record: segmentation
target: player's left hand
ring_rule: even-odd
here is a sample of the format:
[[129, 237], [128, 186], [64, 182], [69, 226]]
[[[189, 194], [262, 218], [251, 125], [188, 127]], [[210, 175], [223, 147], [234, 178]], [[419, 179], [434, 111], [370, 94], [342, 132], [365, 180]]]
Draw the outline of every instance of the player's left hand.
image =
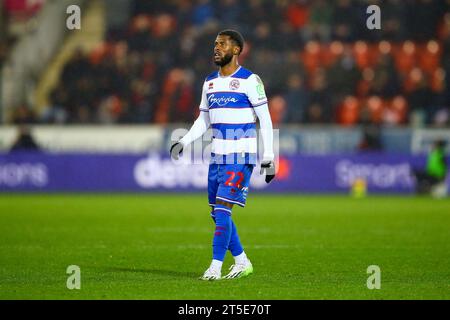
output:
[[273, 161], [263, 161], [261, 164], [261, 169], [260, 173], [261, 175], [265, 173], [265, 179], [266, 183], [270, 183], [275, 177], [275, 165]]
[[179, 142], [177, 142], [171, 146], [170, 151], [170, 155], [172, 159], [177, 160], [179, 159], [179, 157], [183, 150], [183, 144]]

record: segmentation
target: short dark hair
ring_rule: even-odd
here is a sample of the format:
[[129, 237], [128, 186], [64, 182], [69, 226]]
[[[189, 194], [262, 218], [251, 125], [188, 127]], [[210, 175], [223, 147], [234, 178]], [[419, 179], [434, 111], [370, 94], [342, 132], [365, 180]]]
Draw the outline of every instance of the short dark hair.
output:
[[236, 45], [240, 47], [240, 52], [241, 54], [244, 48], [244, 39], [242, 35], [238, 31], [230, 29], [225, 29], [227, 30], [223, 30], [218, 33], [219, 36], [229, 36], [231, 40], [233, 40], [236, 44]]

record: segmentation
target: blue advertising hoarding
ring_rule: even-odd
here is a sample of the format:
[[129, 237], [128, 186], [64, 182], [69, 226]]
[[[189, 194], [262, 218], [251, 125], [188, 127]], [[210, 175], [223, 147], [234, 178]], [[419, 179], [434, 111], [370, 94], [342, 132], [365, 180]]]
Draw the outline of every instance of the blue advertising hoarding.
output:
[[[156, 153], [146, 155], [108, 154], [75, 154], [15, 153], [0, 155], [0, 192], [7, 192], [134, 192], [190, 192], [205, 191], [207, 186], [207, 178], [208, 164], [175, 164], [171, 159]], [[425, 156], [402, 155], [373, 153], [369, 154], [325, 155], [298, 155], [280, 156], [277, 179], [269, 185], [265, 184], [264, 177], [259, 175], [259, 170], [255, 169], [252, 178], [250, 188], [252, 192], [263, 191], [280, 193], [284, 192], [315, 193], [341, 193], [348, 192], [356, 179], [364, 179], [367, 183], [369, 192], [378, 193], [410, 193], [414, 191], [415, 181], [411, 174], [412, 168], [422, 168], [425, 163]]]

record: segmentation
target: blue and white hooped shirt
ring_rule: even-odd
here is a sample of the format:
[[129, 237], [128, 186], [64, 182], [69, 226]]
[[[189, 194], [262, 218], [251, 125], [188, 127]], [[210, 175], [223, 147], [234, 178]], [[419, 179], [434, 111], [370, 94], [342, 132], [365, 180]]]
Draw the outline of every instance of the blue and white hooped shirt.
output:
[[206, 78], [203, 86], [201, 102], [199, 107], [202, 112], [208, 112], [213, 134], [212, 147], [211, 151], [213, 155], [248, 154], [257, 154], [256, 114], [253, 108], [267, 104], [267, 99], [262, 81], [259, 76], [240, 66], [232, 75], [224, 77], [220, 75], [218, 71], [211, 74]]

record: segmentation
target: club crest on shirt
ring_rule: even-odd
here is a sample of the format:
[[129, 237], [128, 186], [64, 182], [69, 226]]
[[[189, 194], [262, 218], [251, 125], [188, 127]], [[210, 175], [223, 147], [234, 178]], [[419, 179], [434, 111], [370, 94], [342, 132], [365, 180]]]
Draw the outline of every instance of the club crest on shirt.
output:
[[240, 87], [240, 83], [239, 80], [235, 79], [234, 79], [230, 82], [229, 87], [232, 90], [236, 90]]

